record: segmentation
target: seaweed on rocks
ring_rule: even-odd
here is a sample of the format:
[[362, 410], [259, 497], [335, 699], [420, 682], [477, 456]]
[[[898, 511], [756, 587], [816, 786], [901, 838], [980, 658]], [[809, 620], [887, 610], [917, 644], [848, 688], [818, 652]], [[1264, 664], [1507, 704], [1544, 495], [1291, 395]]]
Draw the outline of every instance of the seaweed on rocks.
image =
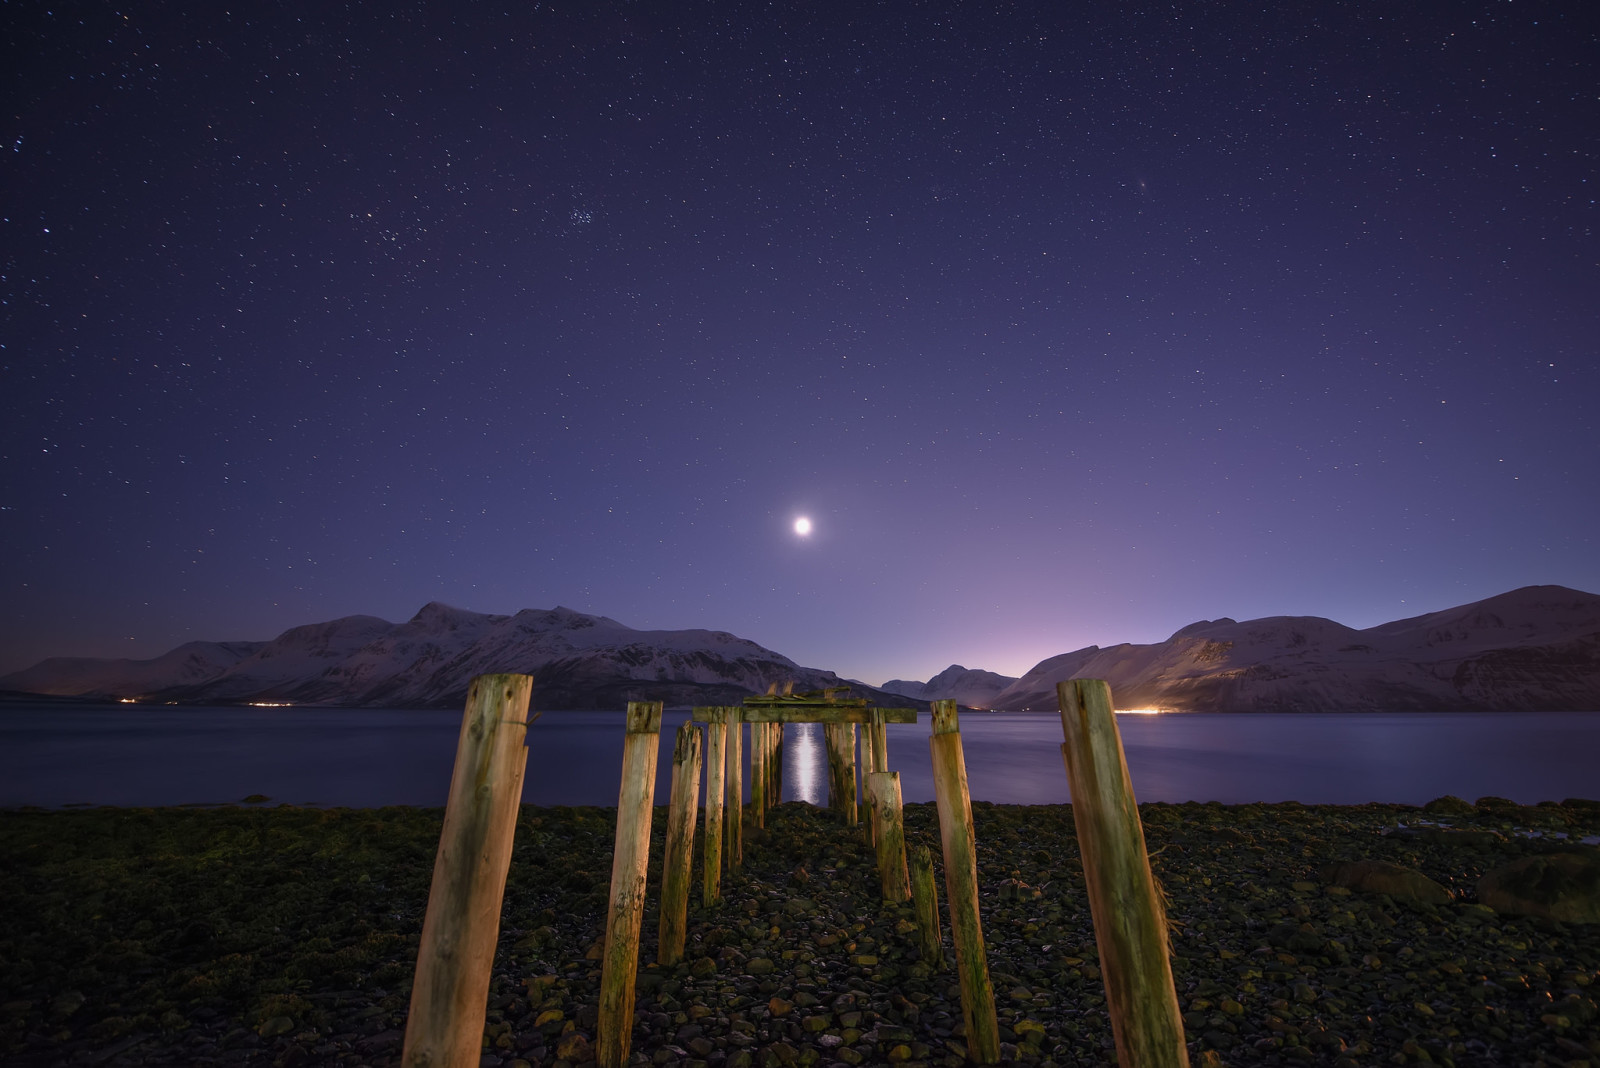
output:
[[[398, 1062], [414, 961], [442, 812], [422, 809], [328, 810], [280, 807], [0, 812], [0, 1060], [7, 1064], [391, 1065]], [[1580, 802], [1526, 807], [1486, 799], [1435, 806], [1142, 805], [1152, 866], [1167, 898], [1175, 980], [1194, 1064], [1565, 1064], [1600, 1061], [1600, 926], [1497, 913], [1475, 897], [1485, 873], [1600, 833], [1600, 807]], [[963, 1064], [962, 1009], [949, 960], [922, 961], [911, 907], [882, 904], [872, 853], [860, 834], [817, 807], [787, 802], [769, 812], [767, 833], [747, 838], [744, 867], [724, 876], [724, 903], [708, 910], [691, 894], [686, 960], [671, 969], [654, 964], [656, 913], [645, 914], [633, 1049], [636, 1063], [734, 1068], [764, 1065]], [[1070, 807], [974, 804], [983, 918], [1005, 1061], [1023, 1064], [1107, 1064], [1114, 1054]], [[485, 1031], [484, 1065], [580, 1064], [592, 1057], [615, 809], [524, 807], [519, 819]], [[1415, 871], [1450, 892], [1448, 903], [1410, 901], [1323, 881], [1328, 865], [1367, 861]], [[907, 846], [940, 849], [933, 805], [906, 805]], [[657, 810], [649, 910], [656, 907], [666, 810]]]

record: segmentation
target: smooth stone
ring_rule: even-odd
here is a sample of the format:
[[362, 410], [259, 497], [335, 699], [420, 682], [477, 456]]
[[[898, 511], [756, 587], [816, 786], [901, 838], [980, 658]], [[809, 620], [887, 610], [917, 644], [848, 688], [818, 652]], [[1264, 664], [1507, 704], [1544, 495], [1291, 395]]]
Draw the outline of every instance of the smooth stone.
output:
[[1355, 861], [1335, 862], [1324, 867], [1322, 873], [1324, 880], [1334, 885], [1365, 893], [1385, 894], [1397, 901], [1422, 904], [1447, 904], [1454, 899], [1449, 890], [1416, 870], [1382, 860], [1361, 860]]
[[1572, 923], [1600, 923], [1600, 851], [1584, 850], [1541, 854], [1525, 857], [1488, 872], [1477, 883], [1478, 900], [1499, 913], [1532, 916]]

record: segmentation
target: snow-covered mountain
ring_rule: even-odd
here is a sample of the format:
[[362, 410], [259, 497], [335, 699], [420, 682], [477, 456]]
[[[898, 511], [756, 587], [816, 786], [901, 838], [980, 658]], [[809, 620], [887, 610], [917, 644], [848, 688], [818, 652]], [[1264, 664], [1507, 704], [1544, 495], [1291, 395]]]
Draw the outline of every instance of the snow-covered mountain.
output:
[[[462, 703], [471, 677], [486, 672], [524, 672], [534, 675], [534, 708], [621, 708], [628, 700], [661, 700], [670, 705], [736, 704], [745, 696], [793, 680], [798, 691], [845, 685], [834, 673], [799, 666], [784, 656], [725, 632], [703, 630], [639, 631], [608, 618], [562, 608], [522, 611], [512, 616], [480, 614], [430, 602], [406, 623], [394, 624], [371, 616], [353, 616], [290, 629], [270, 642], [190, 643], [151, 661], [56, 658], [0, 679], [0, 689], [42, 694], [200, 703], [284, 701], [300, 704], [389, 707], [448, 707]], [[885, 704], [905, 704], [900, 697], [855, 684], [852, 693]]]
[[882, 690], [920, 700], [955, 700], [961, 705], [981, 709], [993, 708], [994, 697], [1019, 680], [1015, 678], [980, 669], [969, 669], [959, 665], [952, 665], [926, 682], [894, 680], [882, 684]]
[[55, 658], [0, 679], [0, 689], [37, 694], [195, 703], [269, 701], [350, 706], [443, 707], [459, 705], [474, 674], [521, 671], [535, 676], [535, 708], [620, 708], [627, 700], [662, 700], [671, 705], [727, 704], [792, 680], [801, 691], [843, 685], [881, 705], [949, 698], [976, 708], [1054, 710], [1056, 682], [1076, 677], [1107, 678], [1119, 707], [1202, 711], [1515, 711], [1600, 710], [1600, 596], [1556, 586], [1536, 586], [1435, 613], [1357, 631], [1320, 617], [1273, 617], [1243, 622], [1223, 619], [1193, 623], [1159, 644], [1084, 648], [1044, 660], [1019, 679], [954, 665], [926, 683], [896, 680], [877, 690], [794, 662], [753, 642], [717, 630], [639, 631], [610, 619], [559, 608], [490, 616], [431, 603], [402, 625], [363, 615], [293, 628], [270, 642], [192, 642], [148, 661]]
[[1356, 631], [1321, 617], [1272, 617], [1241, 622], [1226, 618], [1187, 625], [1160, 644], [1085, 648], [1044, 660], [995, 697], [990, 707], [1009, 710], [1056, 709], [1055, 683], [1073, 678], [1106, 678], [1118, 707], [1240, 712], [1387, 711], [1525, 711], [1600, 710], [1600, 596], [1557, 586], [1531, 586], [1455, 608]]

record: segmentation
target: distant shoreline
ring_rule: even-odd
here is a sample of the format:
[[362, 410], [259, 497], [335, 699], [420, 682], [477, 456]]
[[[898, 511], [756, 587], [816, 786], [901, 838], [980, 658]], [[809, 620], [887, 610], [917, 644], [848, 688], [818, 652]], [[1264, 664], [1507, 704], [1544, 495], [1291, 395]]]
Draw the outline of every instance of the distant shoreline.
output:
[[[461, 709], [461, 703], [431, 705], [356, 705], [283, 702], [240, 702], [190, 701], [149, 702], [74, 695], [31, 694], [18, 691], [0, 691], [0, 710], [13, 705], [42, 704], [105, 710], [212, 709], [262, 710], [276, 708], [349, 712], [370, 711], [404, 712], [411, 711], [439, 712]], [[1586, 715], [1600, 713], [1600, 709], [1526, 708], [1510, 710], [1460, 709], [1402, 709], [1361, 707], [1341, 710], [1253, 710], [1201, 709], [1117, 710], [1121, 716], [1184, 716], [1235, 715], [1251, 717], [1345, 715], [1465, 715], [1500, 716], [1573, 714]], [[1000, 709], [978, 708], [961, 705], [958, 710], [962, 716], [1017, 715], [1059, 716], [1056, 709]], [[535, 712], [610, 713], [622, 714], [625, 707], [531, 709]], [[664, 705], [664, 711], [677, 713], [690, 711], [698, 705]], [[924, 705], [926, 701], [907, 698], [911, 705]]]

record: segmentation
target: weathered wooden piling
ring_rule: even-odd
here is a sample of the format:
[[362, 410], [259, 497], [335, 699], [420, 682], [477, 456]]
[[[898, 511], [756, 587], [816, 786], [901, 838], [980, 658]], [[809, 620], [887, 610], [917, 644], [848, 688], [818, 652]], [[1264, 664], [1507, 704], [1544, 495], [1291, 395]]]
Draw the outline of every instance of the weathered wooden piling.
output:
[[845, 805], [845, 790], [843, 786], [838, 743], [838, 723], [823, 723], [822, 728], [822, 753], [827, 756], [827, 812], [842, 812]]
[[755, 826], [764, 828], [768, 796], [767, 773], [768, 768], [767, 748], [770, 731], [770, 723], [751, 723], [750, 736], [750, 746], [752, 821]]
[[785, 728], [783, 723], [775, 721], [772, 725], [773, 731], [773, 754], [769, 779], [771, 786], [769, 808], [782, 803], [783, 783], [783, 752], [785, 740]]
[[824, 731], [828, 745], [830, 774], [833, 796], [833, 807], [848, 826], [855, 826], [859, 821], [856, 770], [856, 724], [849, 722], [829, 723]]
[[886, 710], [881, 708], [872, 708], [869, 727], [870, 747], [873, 755], [872, 762], [874, 771], [888, 771], [887, 752], [887, 721]]
[[918, 930], [918, 941], [921, 959], [936, 970], [943, 970], [944, 957], [938, 912], [937, 893], [931, 851], [927, 846], [919, 846], [910, 855], [909, 874]]
[[778, 733], [781, 725], [776, 723], [766, 723], [764, 756], [766, 793], [764, 797], [764, 808], [769, 814], [775, 803], [776, 773], [775, 762], [778, 745]]
[[824, 732], [825, 746], [828, 756], [830, 809], [836, 813], [849, 825], [856, 825], [857, 819], [854, 774], [854, 724], [843, 722], [825, 724]]
[[702, 758], [702, 740], [699, 728], [690, 721], [679, 726], [675, 740], [668, 824], [664, 853], [658, 939], [658, 962], [664, 967], [675, 965], [682, 959], [686, 934], [688, 897], [694, 840], [698, 811], [699, 782]]
[[475, 677], [470, 683], [420, 942], [402, 1051], [402, 1064], [416, 1068], [468, 1068], [480, 1060], [487, 1001], [504, 891], [527, 757], [526, 737], [532, 677], [520, 674], [492, 674]]
[[761, 812], [761, 826], [765, 826], [766, 815], [771, 807], [772, 771], [771, 766], [773, 723], [762, 723], [760, 729], [760, 743], [757, 750], [759, 754], [761, 794], [759, 807]]
[[842, 734], [845, 757], [846, 820], [848, 825], [855, 826], [859, 821], [859, 786], [857, 752], [858, 725], [854, 722], [843, 725]]
[[706, 773], [706, 810], [702, 868], [702, 906], [709, 908], [721, 901], [721, 875], [723, 840], [723, 822], [726, 763], [725, 753], [728, 728], [725, 708], [695, 709], [695, 717], [707, 720]]
[[726, 760], [726, 809], [724, 817], [726, 859], [730, 872], [742, 868], [743, 814], [743, 744], [744, 726], [742, 709], [736, 708], [728, 710], [727, 721], [729, 732]]
[[870, 773], [866, 780], [871, 802], [871, 812], [877, 824], [874, 834], [883, 901], [901, 904], [911, 897], [905, 842], [902, 793], [899, 772], [885, 772]]
[[596, 1058], [600, 1068], [622, 1068], [628, 1061], [631, 1045], [640, 930], [645, 902], [648, 858], [662, 706], [661, 702], [631, 702], [628, 706], [617, 823], [597, 1023]]
[[1120, 1068], [1183, 1068], [1188, 1065], [1183, 1025], [1171, 971], [1164, 910], [1149, 865], [1146, 845], [1115, 718], [1109, 685], [1104, 680], [1076, 679], [1057, 684], [1057, 692], [1065, 739], [1062, 749], [1110, 1017]]
[[[867, 809], [862, 822], [864, 829], [864, 840], [876, 849], [879, 835], [879, 816], [877, 810], [877, 801], [871, 786], [873, 774], [888, 769], [876, 767], [873, 749], [870, 743], [871, 737], [871, 729], [870, 724], [863, 727], [860, 758], [863, 788], [862, 793], [862, 805]], [[871, 713], [878, 712], [874, 708]]]
[[[886, 710], [879, 708], [869, 709], [870, 720], [862, 728], [861, 758], [864, 774], [869, 774], [888, 770], [886, 746]], [[877, 822], [869, 817], [869, 842], [875, 846], [877, 842]]]
[[999, 1056], [998, 1023], [979, 914], [974, 825], [955, 700], [932, 701], [932, 732], [930, 746], [944, 860], [947, 897], [961, 993], [969, 1059], [981, 1064], [995, 1064]]

